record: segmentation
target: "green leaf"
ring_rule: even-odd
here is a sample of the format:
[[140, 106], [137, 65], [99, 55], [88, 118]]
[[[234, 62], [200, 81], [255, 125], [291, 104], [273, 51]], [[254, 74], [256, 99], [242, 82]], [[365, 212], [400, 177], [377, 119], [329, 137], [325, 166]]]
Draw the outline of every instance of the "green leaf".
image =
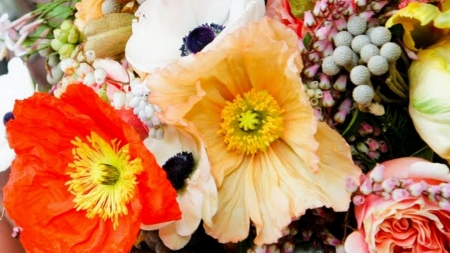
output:
[[417, 151], [410, 156], [415, 157], [423, 158], [427, 160], [433, 162], [434, 152], [429, 146], [425, 146]]
[[310, 33], [306, 33], [303, 39], [303, 43], [306, 49], [307, 47], [308, 49], [309, 44], [311, 43], [312, 37]]

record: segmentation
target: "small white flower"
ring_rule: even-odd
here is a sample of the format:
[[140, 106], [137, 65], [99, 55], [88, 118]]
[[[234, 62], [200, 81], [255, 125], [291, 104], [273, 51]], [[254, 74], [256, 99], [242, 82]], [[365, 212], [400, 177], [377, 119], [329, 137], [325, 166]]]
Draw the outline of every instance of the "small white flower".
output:
[[[0, 76], [0, 114], [3, 119], [5, 114], [12, 111], [14, 106], [15, 100], [23, 99], [31, 96], [34, 92], [34, 86], [27, 67], [20, 58], [17, 57], [10, 60], [8, 64], [8, 68], [9, 72], [7, 74]], [[0, 124], [0, 171], [6, 170], [10, 165], [15, 156], [14, 151], [9, 146], [6, 136], [6, 129], [4, 124], [2, 121]]]
[[218, 196], [216, 184], [210, 172], [210, 164], [205, 147], [200, 139], [195, 137], [184, 129], [168, 125], [163, 126], [165, 134], [162, 139], [147, 138], [144, 142], [146, 146], [154, 155], [157, 161], [160, 166], [165, 166], [166, 162], [178, 153], [185, 152], [192, 153], [194, 161], [194, 169], [184, 181], [184, 185], [182, 189], [177, 190], [177, 201], [182, 212], [182, 218], [174, 222], [149, 226], [141, 226], [142, 229], [149, 230], [159, 229], [159, 235], [161, 239], [167, 247], [173, 250], [177, 250], [183, 248], [189, 241], [192, 235], [197, 229], [202, 220], [207, 225], [211, 226], [212, 222], [212, 218], [216, 212], [218, 207]]
[[137, 18], [132, 25], [133, 34], [127, 43], [125, 53], [127, 59], [132, 66], [140, 71], [149, 73], [155, 68], [164, 66], [165, 64], [182, 56], [182, 52], [180, 49], [184, 44], [182, 39], [186, 37], [195, 29], [206, 24], [210, 25], [212, 24], [220, 26], [225, 28], [214, 39], [208, 46], [214, 44], [231, 31], [244, 26], [263, 17], [265, 13], [264, 1], [260, 0], [180, 0], [176, 1], [158, 0], [146, 1], [138, 8], [135, 14]]

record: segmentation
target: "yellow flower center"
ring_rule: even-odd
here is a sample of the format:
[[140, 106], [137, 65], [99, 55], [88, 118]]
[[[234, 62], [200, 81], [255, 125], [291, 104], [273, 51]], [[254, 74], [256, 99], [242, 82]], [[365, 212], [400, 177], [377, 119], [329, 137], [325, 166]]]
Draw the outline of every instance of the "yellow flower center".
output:
[[284, 128], [282, 114], [285, 111], [280, 108], [277, 102], [267, 91], [263, 90], [259, 91], [253, 89], [242, 96], [238, 95], [232, 102], [228, 101], [221, 113], [222, 124], [220, 124], [221, 128], [217, 133], [224, 134], [224, 141], [227, 145], [228, 150], [231, 150], [248, 155], [257, 153], [259, 151], [265, 151], [270, 144], [279, 138], [283, 132]]
[[105, 220], [110, 218], [113, 223], [115, 229], [118, 225], [118, 217], [128, 214], [127, 203], [133, 198], [136, 182], [136, 174], [140, 173], [143, 169], [142, 160], [139, 158], [130, 161], [129, 148], [128, 144], [119, 149], [115, 139], [110, 143], [108, 143], [92, 131], [91, 136], [87, 136], [88, 143], [83, 142], [80, 138], [76, 137], [71, 143], [76, 146], [73, 150], [74, 160], [68, 167], [75, 168], [75, 172], [68, 172], [72, 179], [65, 184], [69, 186], [69, 191], [75, 195], [74, 201], [76, 210], [85, 210], [87, 218], [93, 218], [96, 214]]

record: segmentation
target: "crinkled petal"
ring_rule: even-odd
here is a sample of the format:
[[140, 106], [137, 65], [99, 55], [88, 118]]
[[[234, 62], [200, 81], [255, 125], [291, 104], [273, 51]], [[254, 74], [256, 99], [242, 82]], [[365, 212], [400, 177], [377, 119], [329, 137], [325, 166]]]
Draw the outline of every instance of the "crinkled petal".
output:
[[347, 143], [342, 137], [342, 136], [332, 129], [324, 122], [320, 122], [315, 138], [320, 144], [317, 154], [320, 158], [319, 169], [314, 178], [314, 182], [322, 187], [321, 198], [325, 206], [333, 208], [336, 211], [347, 211], [349, 206], [351, 194], [345, 189], [345, 178], [352, 178], [355, 182], [359, 182], [359, 178], [362, 173], [360, 168], [354, 164], [353, 160], [349, 151], [350, 149]]
[[345, 249], [346, 253], [369, 253], [368, 245], [365, 241], [365, 239], [364, 234], [360, 231], [353, 231], [345, 240]]
[[[17, 156], [12, 165], [10, 179], [4, 190], [4, 202], [8, 213], [23, 230], [20, 237], [25, 249], [40, 249], [44, 252], [93, 252], [104, 251], [127, 252], [136, 239], [135, 235], [139, 230], [140, 220], [159, 222], [180, 218], [180, 213], [175, 198], [175, 194], [162, 169], [158, 167], [152, 155], [145, 148], [139, 136], [133, 129], [120, 119], [113, 108], [106, 103], [89, 87], [82, 85], [69, 85], [60, 100], [46, 93], [36, 93], [30, 98], [16, 103], [14, 110], [15, 119], [7, 124], [8, 137], [12, 148], [16, 151]], [[136, 189], [135, 196], [127, 203], [128, 215], [118, 217], [118, 227], [114, 230], [112, 220], [104, 220], [97, 216], [87, 219], [85, 211], [74, 209], [74, 195], [69, 192], [65, 183], [71, 179], [67, 172], [73, 170], [67, 165], [74, 161], [71, 141], [76, 137], [85, 139], [91, 131], [95, 132], [105, 140], [117, 139], [121, 143], [130, 143], [130, 156], [142, 158], [147, 173], [140, 174], [156, 178], [145, 182], [147, 187], [153, 189], [152, 196], [142, 198], [154, 200], [148, 204], [141, 199], [141, 191]], [[149, 217], [141, 216], [141, 210], [148, 209], [150, 205], [159, 212], [149, 213]], [[29, 203], [29, 208], [23, 208], [23, 203]], [[144, 184], [144, 180], [139, 180], [139, 187]]]
[[177, 233], [176, 225], [175, 224], [171, 224], [169, 225], [164, 227], [160, 229], [159, 230], [159, 236], [165, 245], [172, 250], [177, 250], [183, 248], [190, 241], [191, 237], [191, 235], [186, 236], [182, 236]]

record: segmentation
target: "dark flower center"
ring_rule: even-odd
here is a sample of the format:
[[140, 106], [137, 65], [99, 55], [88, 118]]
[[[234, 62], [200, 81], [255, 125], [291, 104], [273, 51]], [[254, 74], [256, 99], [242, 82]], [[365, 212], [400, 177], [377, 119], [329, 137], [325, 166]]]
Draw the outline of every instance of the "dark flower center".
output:
[[183, 38], [183, 44], [181, 48], [180, 47], [181, 52], [181, 56], [186, 56], [192, 53], [196, 53], [200, 51], [207, 45], [214, 40], [214, 39], [225, 27], [217, 24], [212, 23], [210, 24], [204, 24], [193, 29], [187, 36]]
[[6, 127], [6, 123], [9, 121], [14, 119], [14, 116], [12, 112], [8, 112], [4, 115], [3, 120], [3, 122]]
[[170, 158], [166, 162], [162, 167], [166, 172], [167, 176], [173, 187], [177, 190], [179, 190], [183, 188], [185, 184], [185, 179], [191, 174], [194, 169], [194, 164], [195, 166], [194, 159], [192, 153], [188, 152], [181, 152]]

